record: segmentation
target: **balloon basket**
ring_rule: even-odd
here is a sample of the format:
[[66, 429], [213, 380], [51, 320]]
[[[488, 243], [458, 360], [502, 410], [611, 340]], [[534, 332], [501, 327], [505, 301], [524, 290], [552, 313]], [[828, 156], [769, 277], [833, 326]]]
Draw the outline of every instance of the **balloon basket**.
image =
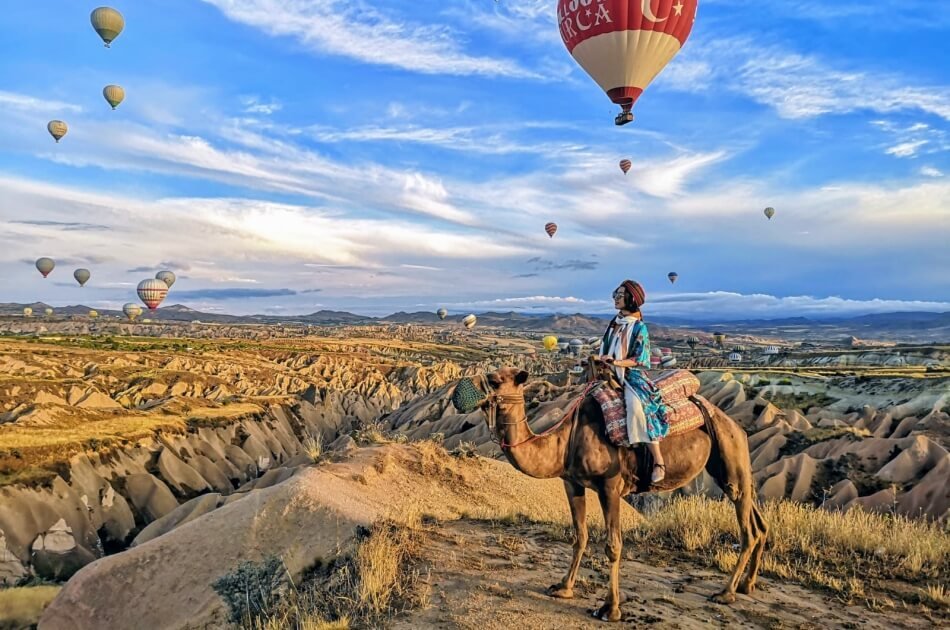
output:
[[615, 126], [622, 126], [634, 121], [634, 117], [632, 112], [626, 111], [618, 114], [615, 118]]

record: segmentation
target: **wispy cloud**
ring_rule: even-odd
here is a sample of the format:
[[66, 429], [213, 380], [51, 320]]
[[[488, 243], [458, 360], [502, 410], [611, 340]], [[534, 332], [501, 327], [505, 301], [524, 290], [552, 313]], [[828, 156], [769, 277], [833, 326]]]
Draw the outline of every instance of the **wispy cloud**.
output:
[[773, 108], [782, 117], [792, 119], [806, 119], [828, 114], [841, 114], [858, 111], [885, 113], [904, 111], [922, 111], [950, 121], [950, 90], [945, 86], [925, 86], [915, 82], [912, 78], [885, 73], [840, 68], [817, 56], [790, 51], [782, 46], [744, 37], [726, 37], [695, 42], [683, 53], [684, 58], [666, 69], [658, 83], [672, 89], [687, 91], [706, 91], [714, 87], [739, 93], [763, 105]]
[[285, 288], [279, 289], [261, 289], [230, 288], [226, 289], [213, 289], [179, 290], [174, 292], [174, 298], [192, 300], [199, 299], [222, 300], [232, 300], [273, 297], [290, 296], [297, 295], [297, 291]]
[[77, 222], [69, 222], [46, 220], [14, 220], [8, 222], [11, 224], [54, 228], [66, 231], [88, 231], [109, 230], [109, 226]]
[[466, 54], [460, 47], [458, 35], [447, 26], [417, 23], [389, 15], [359, 0], [326, 0], [322, 2], [310, 2], [303, 0], [203, 0], [217, 8], [230, 19], [262, 30], [270, 35], [292, 37], [308, 48], [321, 54], [350, 57], [364, 63], [388, 66], [419, 73], [541, 79], [540, 75], [522, 67], [512, 60]]
[[39, 112], [45, 114], [51, 114], [71, 112], [81, 112], [83, 108], [79, 105], [12, 92], [0, 91], [0, 106], [10, 108], [33, 112]]

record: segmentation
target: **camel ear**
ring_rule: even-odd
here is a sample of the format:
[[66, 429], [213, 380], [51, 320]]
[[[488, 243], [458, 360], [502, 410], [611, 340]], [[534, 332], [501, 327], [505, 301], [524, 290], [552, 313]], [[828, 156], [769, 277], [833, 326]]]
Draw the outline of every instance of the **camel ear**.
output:
[[515, 379], [515, 385], [522, 385], [526, 383], [529, 377], [529, 372], [522, 370], [516, 374]]

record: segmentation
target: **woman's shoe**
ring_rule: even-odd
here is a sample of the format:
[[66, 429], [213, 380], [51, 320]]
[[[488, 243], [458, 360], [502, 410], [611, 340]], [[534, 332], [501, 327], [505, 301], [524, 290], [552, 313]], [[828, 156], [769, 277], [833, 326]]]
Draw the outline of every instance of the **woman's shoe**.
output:
[[665, 477], [665, 470], [666, 468], [664, 464], [656, 464], [653, 469], [651, 480], [654, 485], [662, 481]]

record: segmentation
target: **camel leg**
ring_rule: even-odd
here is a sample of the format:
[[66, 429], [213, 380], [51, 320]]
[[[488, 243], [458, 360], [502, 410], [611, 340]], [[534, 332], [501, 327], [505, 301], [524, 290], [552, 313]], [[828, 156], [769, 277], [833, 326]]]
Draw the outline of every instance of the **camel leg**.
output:
[[621, 620], [619, 582], [620, 563], [622, 548], [622, 534], [620, 526], [620, 486], [622, 480], [618, 477], [611, 480], [607, 480], [598, 491], [607, 531], [607, 538], [605, 550], [607, 558], [610, 563], [610, 581], [607, 597], [602, 607], [594, 613], [595, 617], [604, 621], [616, 622]]
[[[753, 592], [767, 536], [767, 526], [755, 503], [755, 496], [747, 438], [743, 430], [730, 418], [724, 414], [716, 414], [713, 419], [716, 432], [715, 441], [706, 469], [715, 479], [724, 492], [734, 503], [737, 517], [741, 546], [735, 569], [722, 591], [713, 596], [714, 601], [726, 604], [734, 603], [737, 590], [745, 594]], [[748, 565], [748, 574], [741, 578]]]
[[583, 486], [568, 480], [564, 480], [565, 488], [571, 511], [574, 531], [573, 554], [571, 565], [567, 573], [561, 582], [548, 588], [547, 593], [554, 598], [571, 599], [574, 595], [573, 590], [578, 572], [588, 541], [588, 528], [586, 518], [586, 491]]
[[738, 586], [738, 592], [743, 594], [750, 595], [754, 592], [756, 584], [757, 575], [761, 565], [761, 560], [764, 550], [768, 532], [768, 527], [757, 506], [753, 496], [752, 515], [752, 524], [756, 538], [755, 546], [750, 561], [747, 573], [740, 582]]

